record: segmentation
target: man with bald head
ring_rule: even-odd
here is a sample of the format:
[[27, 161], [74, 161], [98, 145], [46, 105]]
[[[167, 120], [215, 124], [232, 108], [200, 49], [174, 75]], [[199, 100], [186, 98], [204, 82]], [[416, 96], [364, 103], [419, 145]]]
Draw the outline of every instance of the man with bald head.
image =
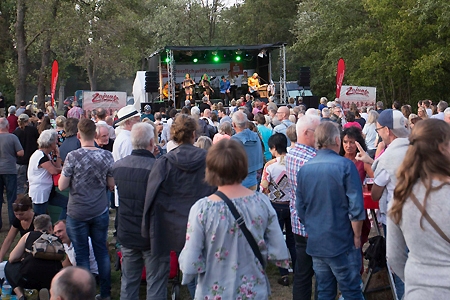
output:
[[286, 134], [287, 128], [293, 124], [289, 119], [290, 113], [290, 109], [286, 106], [282, 106], [278, 108], [276, 115], [278, 119], [281, 123], [279, 125], [275, 126], [273, 130], [273, 134], [277, 133], [281, 133], [285, 135], [288, 141], [288, 146], [290, 146], [290, 141]]
[[78, 267], [72, 266], [68, 266], [70, 267], [63, 268], [60, 272], [56, 274], [52, 281], [50, 290], [51, 296], [50, 300], [81, 300], [94, 299], [96, 292], [96, 284], [94, 278], [90, 272], [85, 269]]

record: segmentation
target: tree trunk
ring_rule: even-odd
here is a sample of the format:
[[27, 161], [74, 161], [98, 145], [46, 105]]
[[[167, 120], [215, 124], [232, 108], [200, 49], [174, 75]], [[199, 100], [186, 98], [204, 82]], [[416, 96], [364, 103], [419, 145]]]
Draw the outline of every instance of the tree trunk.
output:
[[61, 79], [59, 82], [59, 97], [58, 95], [59, 100], [58, 109], [59, 111], [63, 111], [64, 107], [64, 102], [63, 104], [65, 97], [65, 85], [66, 81], [65, 79]]
[[97, 74], [96, 70], [95, 63], [89, 60], [87, 68], [87, 72], [89, 80], [91, 91], [93, 91], [97, 90]]
[[19, 105], [21, 100], [25, 100], [26, 92], [26, 81], [28, 65], [26, 42], [24, 23], [25, 19], [26, 9], [26, 0], [17, 0], [17, 9], [16, 7], [17, 14], [15, 26], [16, 49], [18, 57], [18, 63], [16, 87], [15, 97], [15, 101], [16, 105]]
[[41, 65], [39, 73], [38, 81], [38, 85], [37, 96], [38, 96], [37, 105], [38, 109], [45, 110], [45, 102], [46, 88], [48, 81], [48, 69], [50, 57], [50, 53], [51, 35], [48, 33], [44, 42], [41, 54]]
[[[51, 49], [50, 49], [52, 37], [52, 31], [49, 31], [45, 36], [45, 41], [44, 41], [41, 53], [41, 65], [39, 73], [38, 82], [38, 91], [37, 95], [38, 95], [37, 105], [39, 109], [44, 109], [45, 107], [46, 86], [48, 87], [49, 80], [48, 79], [48, 67], [50, 63], [50, 59]], [[57, 10], [59, 4], [59, 0], [55, 0], [52, 5], [51, 21], [56, 18]], [[51, 24], [47, 24], [48, 28], [51, 28]]]

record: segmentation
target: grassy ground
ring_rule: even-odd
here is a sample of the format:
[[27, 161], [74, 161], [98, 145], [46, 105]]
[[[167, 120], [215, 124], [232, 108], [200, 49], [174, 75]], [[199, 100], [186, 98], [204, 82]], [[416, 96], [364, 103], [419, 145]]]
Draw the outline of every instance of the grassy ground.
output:
[[[273, 265], [269, 265], [266, 270], [268, 275], [272, 292], [272, 296], [268, 299], [277, 300], [281, 300], [292, 299], [292, 285], [288, 287], [282, 286], [277, 283], [279, 276], [278, 268]], [[112, 286], [112, 299], [120, 299], [120, 271], [112, 270], [111, 274]], [[115, 246], [113, 235], [114, 221], [115, 216], [112, 212], [110, 220], [110, 228], [108, 236], [109, 242], [109, 249], [112, 263], [112, 267], [114, 264], [114, 259], [116, 251]], [[180, 299], [185, 300], [191, 299], [188, 290], [186, 286], [180, 286]], [[140, 299], [145, 299], [146, 293], [146, 288], [145, 284], [142, 284], [140, 290]], [[168, 283], [168, 299], [171, 299], [170, 296], [172, 284]], [[292, 281], [292, 274], [290, 274], [291, 283]]]
[[[115, 271], [114, 267], [116, 251], [113, 235], [115, 213], [113, 212], [110, 216], [110, 229], [108, 233], [109, 249], [111, 260], [111, 265], [112, 295], [111, 299], [116, 300], [120, 299], [120, 279], [121, 275], [120, 271]], [[274, 265], [269, 265], [267, 271], [271, 286], [273, 296], [269, 299], [278, 300], [292, 299], [292, 286], [288, 287], [281, 286], [277, 282], [279, 275], [278, 270]], [[2, 244], [8, 232], [8, 221], [7, 208], [6, 204], [3, 204], [2, 211], [2, 218], [4, 226], [0, 231], [0, 241]], [[190, 299], [189, 293], [185, 285], [180, 287], [180, 299], [186, 300]], [[140, 288], [140, 299], [145, 299], [146, 291], [145, 283]], [[18, 235], [10, 250], [5, 258], [6, 260], [9, 255], [9, 253], [17, 243], [20, 237], [19, 235]], [[168, 295], [170, 295], [170, 290], [172, 285], [168, 283]], [[291, 283], [292, 281], [292, 273], [291, 275]]]
[[[110, 229], [108, 233], [108, 244], [111, 260], [111, 265], [112, 295], [111, 299], [117, 300], [120, 299], [120, 282], [121, 272], [114, 269], [114, 265], [116, 257], [116, 253], [115, 240], [113, 236], [115, 215], [115, 211], [110, 214]], [[268, 275], [271, 287], [272, 295], [269, 299], [274, 300], [281, 300], [292, 299], [292, 285], [288, 287], [282, 286], [277, 283], [279, 276], [278, 270], [274, 265], [269, 265], [266, 270]], [[0, 242], [2, 243], [8, 232], [7, 226], [8, 226], [7, 206], [3, 203], [2, 216], [4, 226], [2, 230], [0, 230]], [[181, 286], [180, 291], [180, 299], [185, 300], [189, 300], [190, 297], [186, 286]], [[145, 299], [146, 291], [145, 284], [142, 284], [140, 291], [140, 299]], [[8, 256], [10, 252], [17, 243], [20, 237], [17, 235], [16, 239], [7, 255]], [[168, 299], [170, 299], [170, 292], [172, 285], [168, 282]], [[377, 297], [376, 300], [389, 299], [391, 298]], [[375, 230], [372, 228], [371, 236], [375, 235]], [[290, 280], [292, 284], [292, 274], [290, 274]], [[367, 267], [367, 261], [365, 261]]]

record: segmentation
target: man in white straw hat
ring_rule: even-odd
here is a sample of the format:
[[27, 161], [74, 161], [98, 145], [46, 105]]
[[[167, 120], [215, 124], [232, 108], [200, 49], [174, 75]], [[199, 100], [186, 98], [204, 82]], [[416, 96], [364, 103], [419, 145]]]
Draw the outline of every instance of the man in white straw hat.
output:
[[[140, 114], [133, 105], [128, 105], [118, 110], [118, 119], [115, 121], [114, 126], [120, 126], [121, 131], [118, 134], [116, 131], [116, 138], [114, 143], [113, 148], [112, 154], [115, 162], [131, 154], [133, 149], [131, 139], [131, 130], [134, 124], [140, 122]], [[115, 205], [119, 206], [118, 192], [116, 188], [115, 195]]]
[[118, 118], [114, 124], [115, 127], [120, 126], [120, 132], [116, 138], [113, 148], [113, 153], [114, 162], [124, 157], [129, 155], [132, 151], [131, 136], [131, 132], [132, 126], [140, 121], [140, 114], [133, 105], [128, 105], [118, 110]]

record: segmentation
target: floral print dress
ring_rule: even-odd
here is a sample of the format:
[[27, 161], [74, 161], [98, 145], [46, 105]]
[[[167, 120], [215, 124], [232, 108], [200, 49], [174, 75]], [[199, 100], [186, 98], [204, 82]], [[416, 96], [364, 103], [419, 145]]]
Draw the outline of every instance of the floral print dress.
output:
[[[191, 208], [187, 226], [186, 242], [179, 258], [180, 269], [183, 273], [182, 285], [191, 282], [198, 274], [198, 282], [194, 299], [267, 299], [270, 294], [270, 286], [265, 271], [256, 257], [225, 202], [211, 200], [206, 197], [197, 201]], [[249, 230], [255, 238], [264, 259], [275, 264], [280, 267], [289, 268], [289, 254], [274, 210], [268, 198], [261, 193], [257, 192], [249, 196], [231, 199], [238, 211], [244, 219]]]

